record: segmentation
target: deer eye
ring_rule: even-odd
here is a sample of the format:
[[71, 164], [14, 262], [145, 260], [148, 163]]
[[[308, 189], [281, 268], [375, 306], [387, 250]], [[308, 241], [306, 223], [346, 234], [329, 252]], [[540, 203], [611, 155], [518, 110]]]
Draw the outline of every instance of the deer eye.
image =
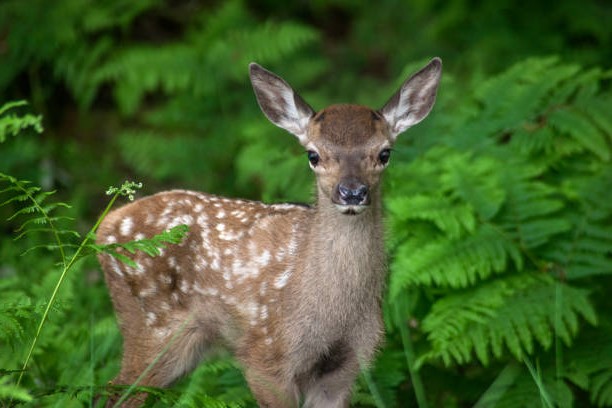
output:
[[310, 150], [307, 153], [308, 159], [310, 163], [313, 167], [316, 167], [318, 164], [320, 160], [320, 157], [318, 153], [314, 151]]
[[379, 160], [381, 164], [386, 165], [389, 161], [391, 152], [390, 149], [383, 149], [379, 154]]

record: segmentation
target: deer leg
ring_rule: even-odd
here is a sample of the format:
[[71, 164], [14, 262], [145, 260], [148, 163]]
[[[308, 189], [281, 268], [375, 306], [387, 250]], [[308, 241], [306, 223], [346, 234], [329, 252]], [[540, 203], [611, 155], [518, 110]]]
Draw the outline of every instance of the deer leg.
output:
[[[199, 327], [179, 327], [174, 333], [166, 335], [164, 339], [156, 342], [149, 341], [155, 337], [149, 333], [142, 332], [139, 336], [124, 340], [124, 356], [120, 373], [111, 383], [116, 384], [135, 384], [139, 386], [167, 387], [180, 377], [193, 370], [202, 357], [211, 342]], [[125, 406], [139, 406], [146, 398], [146, 394], [139, 393], [129, 399]]]
[[340, 343], [333, 345], [328, 354], [322, 356], [312, 369], [309, 380], [304, 383], [304, 394], [305, 398], [304, 405], [305, 408], [333, 408], [348, 407], [351, 393], [351, 389], [359, 370], [359, 364], [356, 356], [354, 352], [350, 347]]
[[260, 370], [248, 366], [245, 371], [245, 375], [249, 386], [260, 408], [298, 408], [298, 394], [297, 387], [289, 382], [288, 379], [279, 379], [278, 376], [270, 375]]

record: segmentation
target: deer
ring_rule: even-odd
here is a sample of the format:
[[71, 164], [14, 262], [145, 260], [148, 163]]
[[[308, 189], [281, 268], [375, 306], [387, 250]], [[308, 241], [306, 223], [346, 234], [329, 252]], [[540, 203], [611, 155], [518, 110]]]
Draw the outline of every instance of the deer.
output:
[[[97, 243], [114, 244], [151, 237], [178, 225], [188, 225], [188, 231], [180, 244], [168, 246], [155, 258], [140, 251], [129, 255], [134, 263], [130, 266], [105, 253], [98, 254], [123, 338], [123, 352], [120, 372], [110, 383], [165, 387], [189, 372], [216, 346], [226, 347], [238, 361], [257, 404], [262, 407], [348, 407], [352, 388], [361, 370], [372, 362], [383, 338], [382, 301], [386, 278], [381, 180], [397, 136], [426, 117], [434, 105], [442, 69], [441, 59], [435, 58], [407, 79], [382, 108], [377, 110], [356, 104], [335, 104], [316, 112], [282, 78], [253, 62], [249, 66], [250, 79], [259, 107], [271, 123], [293, 134], [304, 149], [316, 181], [314, 205], [270, 204], [184, 190], [169, 190], [136, 200], [110, 212], [98, 228]], [[126, 401], [124, 406], [139, 406], [147, 396], [138, 392]], [[114, 404], [111, 396], [106, 406]]]

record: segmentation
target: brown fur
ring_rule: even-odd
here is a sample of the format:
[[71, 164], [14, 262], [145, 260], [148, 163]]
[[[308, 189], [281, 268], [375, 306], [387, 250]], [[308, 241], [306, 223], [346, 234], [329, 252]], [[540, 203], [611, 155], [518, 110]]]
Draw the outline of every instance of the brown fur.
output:
[[[190, 227], [187, 237], [181, 244], [166, 248], [161, 256], [152, 258], [140, 252], [132, 256], [138, 267], [132, 268], [107, 255], [99, 256], [124, 338], [124, 351], [121, 371], [113, 382], [117, 384], [132, 384], [145, 370], [149, 370], [139, 385], [166, 387], [180, 376], [192, 370], [209, 349], [218, 344], [231, 348], [243, 366], [250, 388], [261, 407], [297, 407], [301, 400], [308, 407], [347, 407], [351, 388], [361, 364], [369, 364], [382, 337], [381, 304], [385, 265], [381, 211], [380, 174], [387, 164], [380, 161], [379, 152], [392, 146], [398, 133], [424, 118], [432, 107], [440, 74], [440, 60], [435, 60], [404, 84], [407, 94], [396, 96], [379, 112], [357, 105], [333, 105], [316, 114], [282, 79], [258, 66], [251, 65], [251, 79], [262, 110], [271, 121], [295, 134], [306, 149], [316, 151], [321, 160], [312, 166], [317, 178], [317, 200], [314, 208], [286, 204], [270, 205], [179, 190], [164, 192], [138, 200], [107, 215], [98, 232], [98, 242], [104, 244], [150, 237], [181, 223]], [[337, 194], [338, 186], [349, 181], [367, 187], [367, 201], [349, 205]], [[410, 118], [414, 109], [401, 104], [408, 98], [421, 114]], [[143, 395], [128, 401], [128, 405], [140, 405]]]

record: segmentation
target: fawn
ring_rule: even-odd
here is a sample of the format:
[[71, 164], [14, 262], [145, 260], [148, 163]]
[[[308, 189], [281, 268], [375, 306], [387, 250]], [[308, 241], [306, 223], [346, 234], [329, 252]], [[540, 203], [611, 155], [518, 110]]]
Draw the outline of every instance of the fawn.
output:
[[[182, 243], [167, 248], [156, 258], [139, 252], [131, 256], [137, 267], [131, 267], [106, 254], [99, 256], [125, 342], [121, 369], [113, 384], [133, 384], [146, 369], [138, 385], [164, 387], [193, 369], [211, 347], [220, 344], [232, 350], [244, 369], [246, 379], [260, 407], [346, 407], [361, 365], [370, 363], [382, 337], [381, 299], [386, 273], [383, 237], [380, 178], [389, 161], [391, 148], [398, 135], [427, 116], [434, 103], [441, 74], [441, 60], [436, 58], [408, 79], [380, 111], [357, 105], [338, 104], [316, 112], [281, 78], [254, 63], [250, 64], [250, 79], [261, 110], [272, 123], [294, 134], [307, 152], [308, 161], [316, 177], [316, 202], [312, 207], [290, 204], [266, 204], [181, 190], [162, 192], [130, 203], [109, 214], [98, 229], [98, 243], [105, 244], [142, 239], [184, 223], [190, 228]], [[125, 403], [134, 407], [145, 399], [141, 393]]]

